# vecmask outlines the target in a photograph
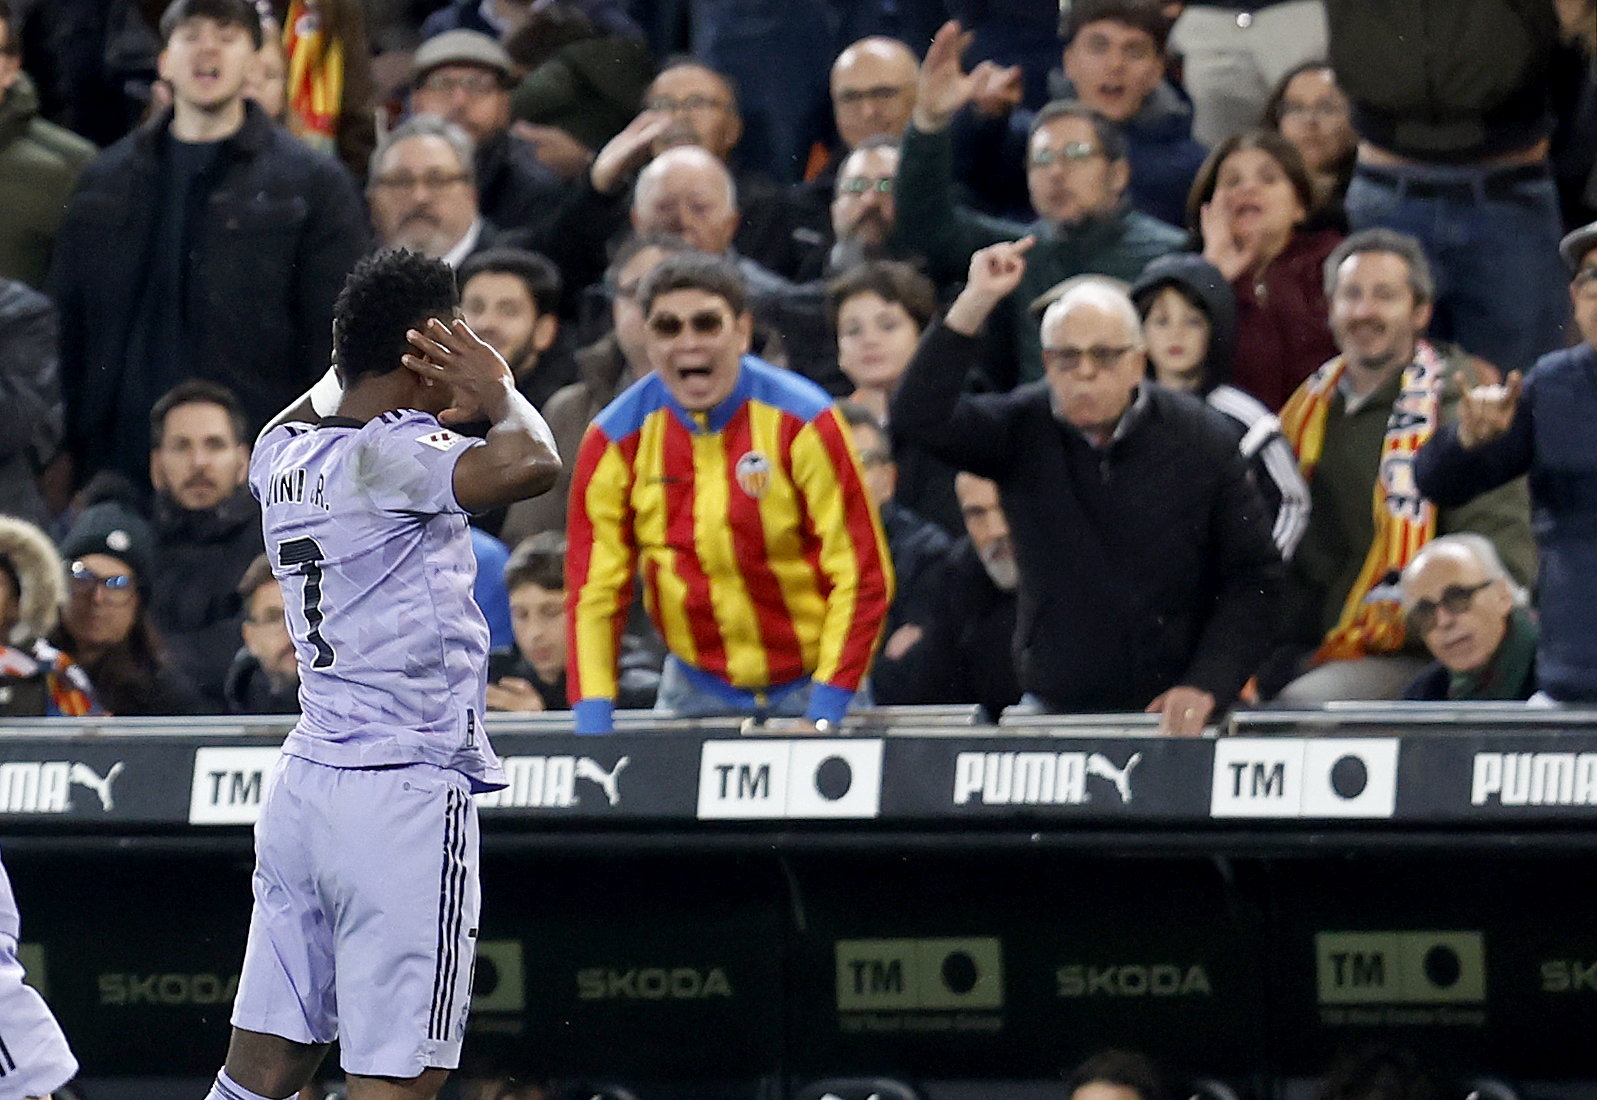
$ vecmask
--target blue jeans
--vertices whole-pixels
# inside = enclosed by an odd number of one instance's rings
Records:
[[[718,682],[711,684],[705,674],[693,672],[674,656],[666,656],[653,712],[663,717],[698,718],[748,714],[762,721],[770,717],[804,717],[815,685],[808,677],[773,687],[761,700],[749,693]],[[863,685],[855,695],[850,709],[872,706],[869,685]]]
[[[1346,196],[1346,215],[1353,230],[1382,226],[1416,236],[1430,261],[1438,292],[1429,332],[1433,337],[1454,342],[1503,371],[1527,371],[1541,355],[1565,345],[1569,317],[1568,278],[1557,252],[1561,226],[1556,187],[1549,175],[1472,166],[1384,166],[1357,169]]]

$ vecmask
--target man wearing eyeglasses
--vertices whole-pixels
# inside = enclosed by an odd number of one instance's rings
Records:
[[[1526,593],[1507,572],[1490,541],[1473,533],[1440,536],[1426,545],[1404,571],[1402,579],[1403,606],[1410,633],[1421,641],[1436,660],[1404,689],[1404,698],[1417,701],[1526,700],[1537,691],[1535,659],[1539,627],[1526,605]]]
[[[405,248],[458,268],[467,257],[493,244],[499,237],[498,229],[487,222],[479,206],[470,139],[461,128],[434,115],[416,115],[384,136],[373,155],[367,193],[378,246],[384,249]]]
[[[588,427],[576,459],[568,522],[568,689],[578,733],[608,733],[613,727],[620,628],[631,602],[634,573],[642,575],[646,606],[669,650],[656,708],[663,713],[691,717],[730,714],[794,716],[822,729],[839,722],[863,682],[892,596],[893,576],[882,528],[841,417],[823,390],[748,354],[753,323],[738,272],[724,259],[683,252],[662,260],[639,289],[652,372],[621,395]]]
[[[1159,714],[1161,732],[1195,737],[1229,706],[1266,653],[1279,610],[1283,571],[1261,500],[1228,428],[1196,399],[1147,383],[1145,349],[1138,313],[1124,291],[1103,280],[1081,280],[1049,307],[1040,326],[1046,377],[1005,394],[961,395],[968,365],[979,353],[981,327],[1022,281],[1033,241],[995,243],[972,257],[967,284],[944,317],[924,334],[892,404],[892,424],[899,437],[999,486],[1019,568],[1019,610],[1014,646],[1020,685],[1038,707],[1052,713],[1143,711]]]
[[[904,136],[896,195],[897,208],[896,245],[925,256],[933,280],[949,286],[961,280],[973,253],[984,246],[1029,235],[1037,242],[1026,262],[1019,290],[996,315],[986,351],[986,370],[995,389],[1042,378],[1043,370],[1037,326],[1026,305],[1063,280],[1091,272],[1133,282],[1149,260],[1184,246],[1185,233],[1132,208],[1125,198],[1132,179],[1124,140],[1117,125],[1080,103],[1062,100],[1046,105],[1032,120],[1027,139],[1027,190],[1037,219],[1027,226],[955,206],[950,124],[954,116],[977,92],[977,75],[962,72],[961,56],[972,37],[951,21],[938,32],[921,66],[912,124]]]
[[[884,36],[873,36],[852,43],[839,53],[830,71],[830,91],[834,122],[838,137],[836,145],[827,150],[825,163],[814,175],[793,187],[791,194],[809,235],[825,236],[828,209],[844,176],[844,163],[851,153],[873,139],[897,141],[908,125],[915,95],[918,58],[903,42]]]
[[[1597,449],[1592,446],[1592,425],[1597,423],[1597,222],[1564,236],[1559,251],[1572,273],[1570,295],[1581,344],[1543,355],[1524,379],[1512,371],[1503,386],[1476,387],[1462,400],[1458,425],[1443,430],[1419,453],[1414,471],[1420,490],[1442,507],[1459,504],[1528,473],[1541,566],[1540,624],[1537,673],[1540,689],[1557,702],[1597,703],[1597,503]]]
[[[510,135],[512,90],[514,79],[512,60],[497,40],[474,30],[451,30],[426,40],[415,53],[410,107],[415,113],[436,115],[461,127],[473,143],[473,170],[481,213],[492,223],[505,228],[541,226],[551,218],[561,187],[553,172],[539,161],[533,148]]]

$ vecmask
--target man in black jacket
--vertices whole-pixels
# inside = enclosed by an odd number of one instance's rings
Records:
[[[893,403],[893,425],[903,438],[1000,485],[1020,571],[1016,658],[1021,687],[1051,712],[1144,710],[1161,714],[1161,731],[1194,736],[1234,699],[1268,649],[1279,608],[1283,572],[1261,501],[1225,424],[1197,400],[1146,383],[1143,343],[1136,311],[1124,293],[1099,280],[1075,285],[1048,309],[1041,326],[1046,377],[1004,395],[960,396],[967,366],[978,354],[978,332],[993,310],[1020,283],[1031,238],[991,245],[973,255],[968,283],[943,320],[925,334]]]
[[[49,289],[61,312],[62,375],[68,400],[68,446],[76,460],[79,480],[108,466],[142,483],[149,459],[148,412],[157,397],[185,378],[202,377],[227,385],[237,393],[252,424],[261,424],[325,373],[330,352],[332,303],[348,270],[365,249],[366,232],[359,198],[343,167],[277,128],[242,92],[261,40],[260,20],[249,0],[178,0],[162,19],[161,73],[173,88],[174,108],[102,153],[84,170],[56,238]]]
[[[243,411],[234,395],[221,385],[193,379],[164,394],[151,411],[150,477],[156,491],[151,520],[158,544],[150,572],[149,611],[168,648],[168,657],[197,689],[208,712],[225,710],[224,686],[244,615],[244,598],[238,587],[246,570],[263,549],[259,507],[244,483],[250,460]]]

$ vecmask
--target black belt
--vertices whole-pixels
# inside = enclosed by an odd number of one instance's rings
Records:
[[[1525,164],[1490,170],[1477,179],[1441,179],[1409,176],[1401,173],[1363,164],[1355,167],[1355,175],[1371,183],[1413,198],[1428,199],[1447,199],[1470,202],[1482,199],[1510,199],[1520,197],[1515,190],[1523,183],[1551,179],[1550,172],[1545,164]]]

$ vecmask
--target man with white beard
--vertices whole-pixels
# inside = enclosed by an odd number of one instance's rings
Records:
[[[967,534],[950,549],[941,574],[933,577],[922,621],[907,624],[902,630],[919,630],[920,636],[897,664],[906,689],[917,703],[979,703],[994,721],[1004,708],[1020,701],[1021,693],[1012,658],[1016,620],[1018,572],[1010,531],[994,481],[963,471],[955,478],[955,490]]]

